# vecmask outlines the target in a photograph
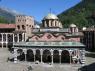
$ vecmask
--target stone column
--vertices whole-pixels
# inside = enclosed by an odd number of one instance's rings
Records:
[[[25,61],[27,61],[26,53],[27,55],[27,49],[23,49],[23,51],[25,55]]]
[[[2,36],[2,49],[3,47],[3,33],[1,34]]]
[[[14,32],[13,35],[13,44],[15,42],[14,39]]]
[[[19,43],[19,34],[17,34],[17,37]]]
[[[53,20],[53,27],[55,27],[55,20]]]
[[[85,57],[85,50],[84,48],[81,52],[82,56],[81,54],[81,62],[83,66],[84,66],[86,58]]]
[[[17,63],[17,49],[14,49],[14,63]]]
[[[8,46],[8,35],[7,37],[8,34],[6,32],[6,49]]]
[[[49,27],[51,27],[51,20],[49,20]]]
[[[42,55],[43,57],[43,50],[42,49],[40,50],[41,56],[41,63],[43,63],[42,57],[43,59]]]
[[[72,50],[69,50],[70,56],[70,63],[71,65],[72,54]]]
[[[24,33],[22,33],[22,43],[24,40]]]
[[[35,61],[35,59],[36,51],[37,50],[33,49],[34,59],[34,63]]]
[[[52,62],[51,62],[53,65],[53,50],[52,49],[50,50],[52,58]]]
[[[44,27],[47,27],[47,20],[43,21],[45,22],[44,25],[45,23]]]
[[[62,50],[59,50],[60,62],[61,65],[61,56]]]

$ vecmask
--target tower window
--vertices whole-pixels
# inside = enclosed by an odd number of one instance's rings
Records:
[[[20,29],[20,27],[21,26],[17,25],[17,29]]]
[[[22,24],[22,29],[25,30],[25,26],[23,25]]]
[[[31,25],[28,26],[31,27]]]

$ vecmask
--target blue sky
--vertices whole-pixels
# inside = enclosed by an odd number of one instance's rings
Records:
[[[75,5],[81,1],[82,0],[1,0],[0,5],[1,6],[9,8],[17,11],[26,15],[29,15],[34,17],[35,19],[36,20],[40,22],[44,16],[46,16],[50,11],[50,7],[52,12],[52,13],[56,14],[56,15],[62,12]]]

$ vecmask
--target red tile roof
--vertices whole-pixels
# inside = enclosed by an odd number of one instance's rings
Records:
[[[4,24],[0,23],[0,29],[15,29],[16,27],[16,25],[14,24]]]

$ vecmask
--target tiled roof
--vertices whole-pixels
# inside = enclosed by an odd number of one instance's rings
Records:
[[[16,25],[14,24],[4,24],[0,23],[0,29],[15,29],[16,27]]]

